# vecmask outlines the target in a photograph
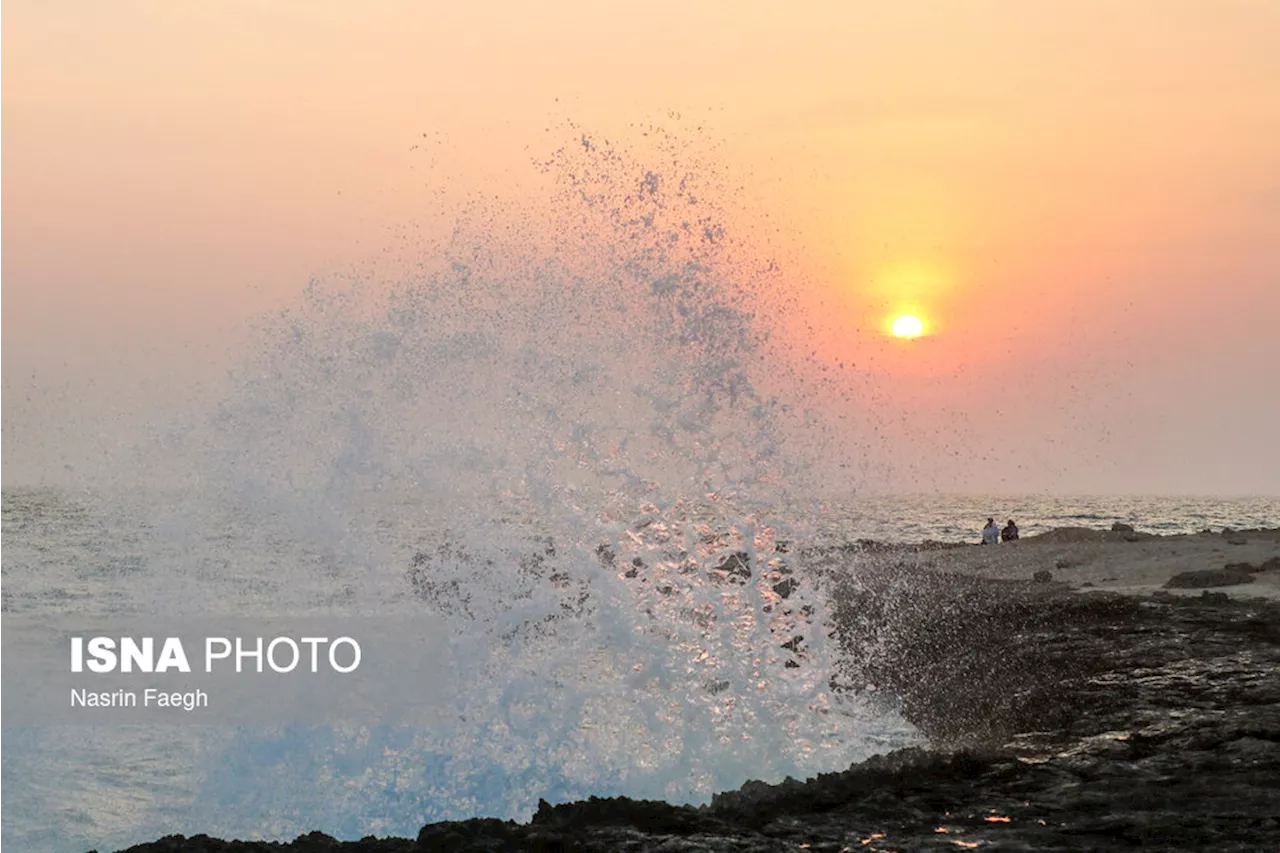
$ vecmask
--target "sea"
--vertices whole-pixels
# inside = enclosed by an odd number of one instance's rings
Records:
[[[707,693],[708,672],[688,665],[701,654],[754,656],[778,643],[758,625],[723,638],[713,626],[691,633],[678,608],[639,617],[655,603],[620,561],[590,569],[616,581],[610,590],[588,581],[592,594],[611,598],[612,613],[587,606],[569,619],[577,624],[518,639],[504,634],[516,606],[534,601],[519,573],[461,560],[446,582],[490,573],[442,602],[415,586],[414,556],[440,552],[423,520],[397,502],[372,524],[378,557],[354,553],[339,540],[309,541],[277,520],[226,517],[193,535],[176,528],[170,505],[119,494],[47,488],[8,488],[3,491],[3,618],[13,624],[32,616],[101,625],[148,614],[196,616],[295,613],[338,615],[376,612],[439,619],[465,596],[471,616],[453,615],[451,645],[471,647],[468,668],[434,675],[455,716],[425,729],[381,724],[373,717],[306,726],[263,719],[252,725],[182,721],[4,725],[2,746],[3,844],[8,851],[106,851],[175,833],[283,841],[317,829],[343,839],[392,834],[413,836],[424,822],[485,816],[527,820],[542,797],[554,802],[619,794],[698,804],[749,779],[803,778],[924,740],[885,697],[839,699],[788,673],[829,666],[836,649],[816,650],[800,669],[751,672],[724,665],[715,679],[740,681],[721,693]],[[877,496],[850,506],[824,506],[813,541],[976,541],[986,515],[1015,516],[1026,535],[1065,526],[1105,529],[1118,520],[1152,533],[1180,534],[1220,528],[1280,527],[1280,500],[1265,498],[977,496]],[[630,732],[601,733],[601,687],[629,708],[649,702],[656,712],[629,719]],[[510,568],[545,550],[541,532],[525,527],[505,553]],[[757,602],[716,594],[712,603],[730,619],[759,618]],[[632,536],[671,526],[652,506],[625,527]],[[609,666],[564,663],[564,647],[616,655]],[[666,673],[661,679],[628,680],[617,673],[640,666]],[[710,602],[705,590],[684,595],[682,607]],[[649,630],[657,644],[644,647],[629,634]],[[448,654],[447,649],[410,648],[405,656]],[[617,607],[630,608],[619,630]]]
[[[791,305],[788,280],[711,202],[727,195],[718,174],[676,141],[642,156],[584,137],[540,165],[552,180],[553,219],[510,225],[515,212],[477,200],[441,244],[415,240],[416,258],[385,280],[347,274],[313,280],[290,306],[257,322],[218,396],[154,416],[138,436],[116,437],[92,466],[65,464],[43,485],[4,484],[0,591],[5,708],[0,755],[0,839],[6,852],[113,850],[174,833],[272,840],[319,830],[341,839],[414,834],[426,822],[483,816],[527,820],[540,803],[617,795],[697,804],[752,779],[805,778],[924,740],[889,694],[840,692],[832,681],[852,653],[835,642],[823,578],[804,564],[805,546],[856,541],[977,541],[986,518],[1016,519],[1024,536],[1061,526],[1107,528],[1117,520],[1154,533],[1280,526],[1280,500],[1265,498],[867,495],[846,479],[863,459],[822,414],[849,390],[776,327]],[[72,716],[62,687],[41,714],[47,687],[75,675],[73,637],[163,637],[173,624],[276,638],[302,617],[369,642],[359,681],[317,680],[315,692],[290,692],[286,675],[210,686],[212,708],[167,716]],[[33,674],[24,654],[52,637],[54,656]]]

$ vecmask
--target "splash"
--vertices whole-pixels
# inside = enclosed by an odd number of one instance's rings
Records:
[[[731,233],[723,178],[699,166],[696,149],[660,133],[642,157],[583,136],[539,165],[554,202],[537,216],[478,203],[461,212],[451,238],[420,252],[396,280],[313,281],[296,307],[267,319],[213,422],[187,435],[202,501],[215,494],[234,534],[275,555],[268,571],[219,578],[219,601],[239,607],[346,607],[364,612],[414,611],[447,627],[449,648],[411,650],[448,661],[447,725],[424,731],[355,725],[341,730],[241,731],[212,753],[202,796],[211,811],[288,832],[318,825],[339,833],[412,832],[423,819],[529,815],[538,801],[621,794],[697,803],[753,777],[774,780],[832,770],[912,739],[911,730],[896,714],[829,689],[836,663],[824,591],[790,544],[805,535],[806,487],[835,450],[809,404],[803,373],[770,321],[792,305],[777,264]]]

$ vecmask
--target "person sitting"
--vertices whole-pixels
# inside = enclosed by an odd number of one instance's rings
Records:
[[[988,518],[987,523],[982,532],[982,544],[987,545],[993,545],[999,543],[1000,530],[992,518]]]
[[[1001,532],[1001,540],[1007,542],[1019,539],[1019,532],[1014,520],[1009,519],[1006,526]]]

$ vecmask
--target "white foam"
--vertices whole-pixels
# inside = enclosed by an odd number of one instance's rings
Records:
[[[786,365],[775,361],[759,311],[782,285],[727,236],[686,162],[662,171],[588,145],[554,163],[566,188],[553,249],[463,224],[451,243],[421,259],[422,273],[385,287],[369,282],[316,282],[291,311],[269,318],[216,415],[189,423],[149,453],[151,473],[174,489],[143,508],[155,530],[149,583],[132,588],[141,607],[176,612],[416,612],[447,627],[449,647],[404,650],[446,659],[447,722],[428,728],[386,728],[371,720],[325,729],[246,729],[206,734],[190,809],[136,824],[249,837],[286,837],[315,827],[344,837],[412,832],[425,820],[488,815],[526,819],[538,802],[620,794],[697,803],[753,777],[773,781],[831,771],[916,738],[893,709],[831,694],[827,683],[838,662],[822,591],[782,543],[806,536],[806,519],[781,514],[806,489],[806,472],[831,454],[799,391],[784,398]]]

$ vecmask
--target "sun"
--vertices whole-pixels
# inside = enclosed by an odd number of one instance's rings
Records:
[[[904,338],[914,338],[920,336],[923,332],[923,323],[919,318],[913,315],[903,315],[896,318],[892,324],[892,333],[895,337]]]

